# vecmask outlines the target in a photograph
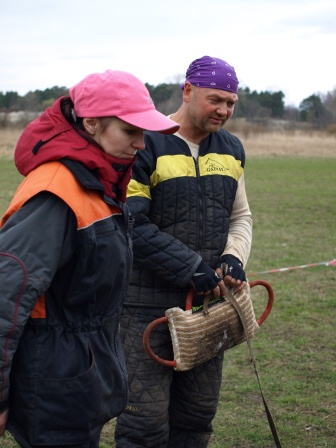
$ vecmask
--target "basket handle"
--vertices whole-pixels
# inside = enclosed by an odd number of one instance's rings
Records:
[[[149,339],[150,334],[153,329],[157,326],[162,323],[166,323],[168,322],[168,318],[169,317],[165,316],[164,317],[158,318],[150,323],[145,330],[143,334],[143,345],[146,352],[150,358],[151,358],[158,363],[167,367],[171,367],[175,368],[177,364],[175,359],[171,361],[169,360],[165,360],[155,355],[150,346]]]
[[[250,287],[251,288],[252,288],[257,285],[261,285],[265,287],[267,289],[268,295],[268,301],[265,309],[257,321],[257,322],[259,326],[263,323],[270,313],[273,306],[274,300],[274,294],[272,286],[267,282],[263,280],[256,280],[249,283]]]
[[[274,302],[274,294],[273,290],[271,286],[268,282],[261,280],[254,280],[256,281],[249,282],[250,288],[252,288],[257,285],[261,285],[265,287],[267,289],[268,293],[268,301],[265,309],[262,314],[257,321],[258,325],[260,326],[264,321],[270,313]],[[187,296],[186,303],[186,308],[184,309],[188,310],[192,309],[192,302],[194,294],[194,292],[191,288]]]

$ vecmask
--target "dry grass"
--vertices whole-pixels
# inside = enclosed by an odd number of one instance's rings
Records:
[[[245,148],[247,157],[256,156],[282,156],[327,157],[336,157],[336,137],[321,131],[314,131],[307,132],[298,130],[294,131],[288,131],[278,131],[252,134],[247,136],[243,133],[237,132],[236,134],[241,140]]]
[[[231,125],[228,129],[240,138],[245,148],[247,157],[260,156],[282,156],[327,157],[336,157],[336,136],[322,131],[312,131],[292,130],[294,129],[268,131],[263,128],[246,128],[236,127]],[[22,129],[12,128],[0,128],[0,155],[5,157],[12,158],[16,143],[21,134]]]
[[[22,132],[22,129],[14,128],[0,128],[0,155],[5,157],[12,158],[13,156],[15,146]]]

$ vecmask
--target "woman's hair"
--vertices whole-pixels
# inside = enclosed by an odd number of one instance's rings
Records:
[[[68,122],[78,131],[80,130],[80,131],[84,132],[85,130],[83,125],[83,121],[80,117],[76,118],[74,112],[74,105],[70,97],[66,97],[64,98],[63,98],[60,105],[62,113]]]
[[[98,143],[87,133],[83,124],[83,117],[76,117],[74,110],[74,105],[70,97],[65,97],[61,102],[61,110],[65,118],[74,129],[78,133],[86,140],[102,149]],[[99,121],[100,125],[100,131],[103,133],[110,123],[115,117],[96,117]]]

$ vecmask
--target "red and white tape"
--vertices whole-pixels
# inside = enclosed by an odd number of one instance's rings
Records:
[[[323,266],[321,265],[328,266],[336,266],[336,259],[332,259],[334,260],[308,264],[302,265],[282,268],[269,270],[251,273],[247,274],[247,277],[249,277],[264,274],[282,272],[291,270],[300,269],[317,266]]]

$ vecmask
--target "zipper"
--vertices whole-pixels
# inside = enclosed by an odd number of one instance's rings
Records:
[[[203,236],[203,227],[205,210],[204,209],[204,202],[203,193],[201,187],[201,179],[198,160],[193,158],[195,166],[196,173],[197,191],[197,198],[196,203],[198,212],[199,220],[199,226],[197,226],[197,238],[195,246],[196,250],[196,252],[200,254],[201,252]]]
[[[124,220],[124,227],[125,237],[127,245],[128,255],[128,261],[130,268],[127,279],[125,279],[126,283],[126,287],[125,294],[127,289],[129,280],[130,280],[130,276],[132,271],[133,251],[131,244],[132,239],[130,233],[132,229],[130,225],[130,215],[128,207],[126,204],[121,203],[122,205],[121,207],[122,213]]]

